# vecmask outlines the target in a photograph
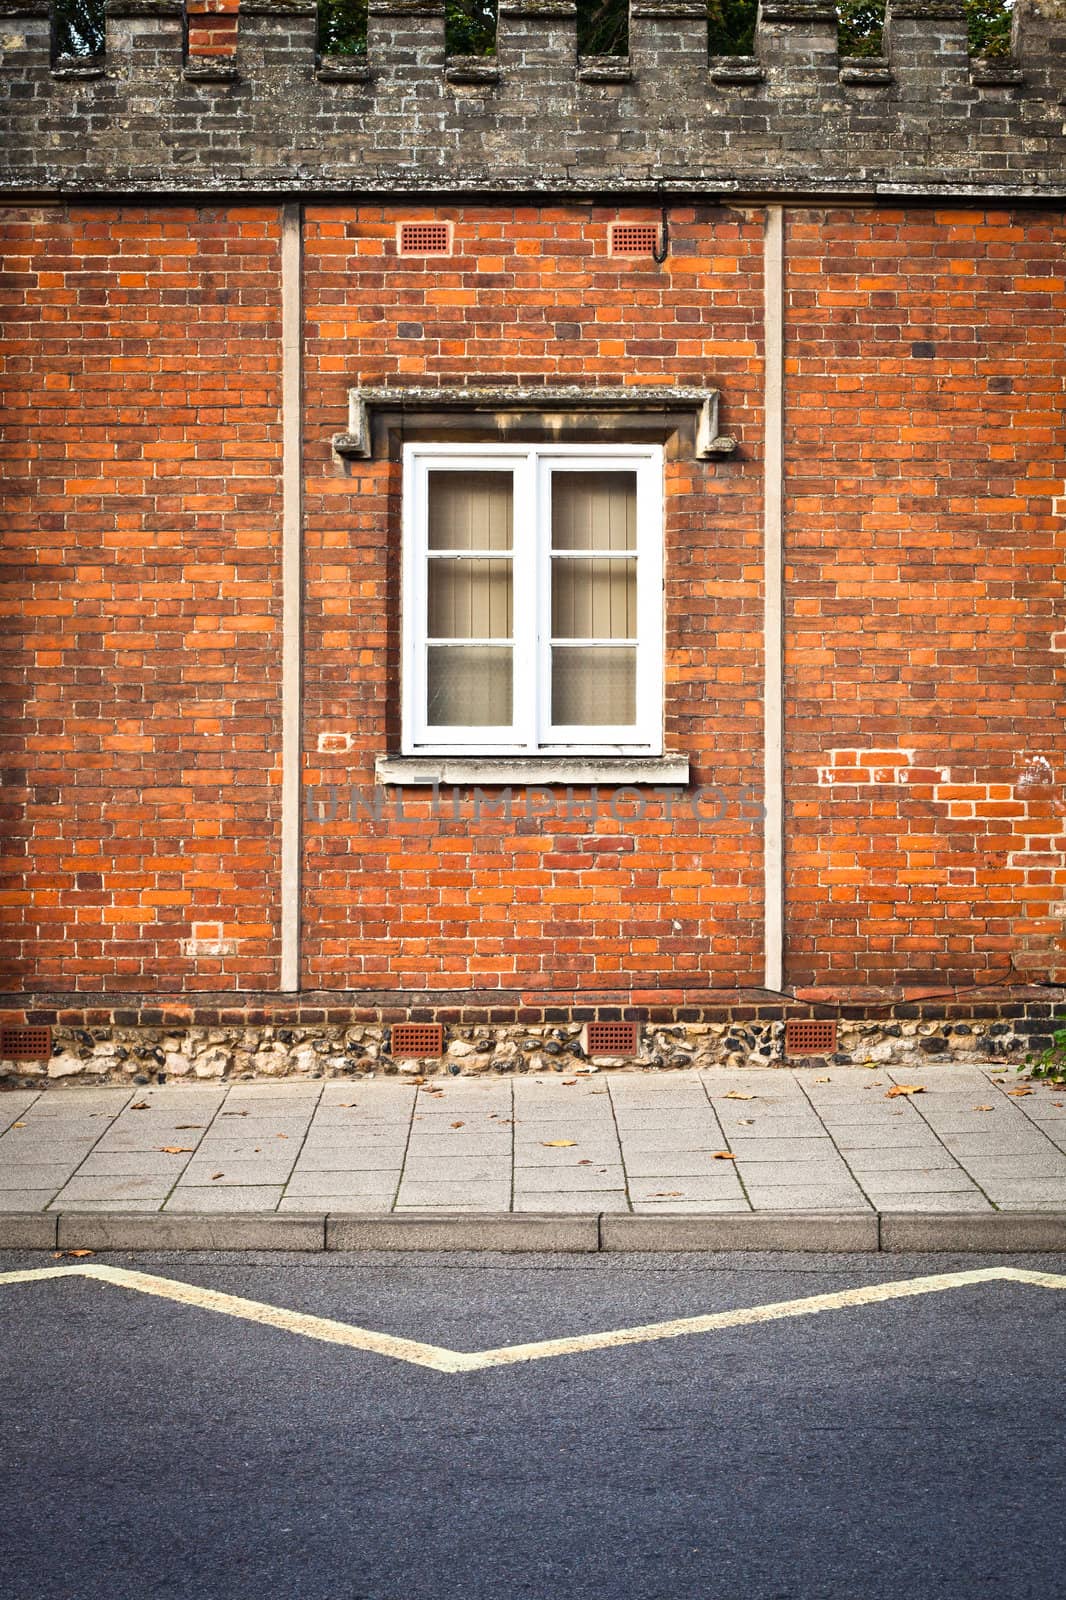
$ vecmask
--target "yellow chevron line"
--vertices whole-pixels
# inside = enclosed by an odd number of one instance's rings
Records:
[[[147,1273],[95,1263],[81,1264],[0,1274],[0,1286],[72,1277],[89,1278],[171,1301],[273,1327],[292,1334],[384,1356],[445,1373],[474,1372],[500,1366],[657,1341],[931,1294],[976,1284],[1004,1281],[1062,1290],[1066,1288],[1066,1276],[1006,1267],[991,1267],[878,1284],[802,1298],[566,1338],[500,1347],[477,1352],[464,1352],[381,1333]]]

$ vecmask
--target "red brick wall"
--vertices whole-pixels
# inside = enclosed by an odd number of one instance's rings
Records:
[[[1061,215],[913,208],[905,210],[791,212],[788,218],[787,459],[790,978],[799,983],[949,982],[1066,970],[1061,904],[1066,898],[1063,600],[1066,560],[1064,389],[1066,385],[1066,230]]]
[[[372,786],[374,761],[397,737],[399,468],[375,460],[348,471],[332,461],[328,438],[345,427],[348,385],[414,382],[720,384],[728,398],[722,425],[744,441],[740,459],[724,464],[672,461],[667,470],[667,746],[690,754],[696,783],[721,785],[729,804],[721,819],[668,819],[655,799],[619,822],[601,802],[601,821],[472,819],[469,805],[456,821],[431,817],[427,799],[405,797],[406,821],[312,823],[307,827],[305,969],[310,987],[517,988],[561,991],[750,984],[761,970],[760,836],[740,791],[754,783],[761,739],[760,476],[761,216],[711,208],[673,212],[667,264],[607,258],[607,224],[620,214],[613,209],[317,207],[307,209],[305,256],[307,359],[306,738],[312,753],[321,734],[339,731],[355,739],[351,754],[310,757],[312,783]],[[455,254],[448,260],[397,258],[395,222],[429,216],[455,219]]]
[[[278,901],[278,692],[279,228],[275,209],[75,208],[4,212],[6,363],[0,400],[8,423],[5,448],[3,681],[9,710],[2,760],[5,773],[4,983],[50,989],[226,988],[276,984]],[[199,955],[183,942],[204,934]]]
[[[405,794],[403,819],[338,816],[305,822],[304,981],[308,989],[517,991],[542,997],[678,994],[758,984],[762,974],[761,703],[762,211],[675,209],[666,265],[606,257],[608,208],[311,206],[305,221],[305,778],[314,799],[371,792],[374,757],[397,747],[399,483],[395,464],[335,461],[329,438],[346,427],[348,386],[402,382],[719,384],[735,458],[667,463],[667,746],[690,755],[695,784],[719,786],[725,803],[665,816],[654,798],[582,819],[431,815],[425,795]],[[278,985],[280,685],[280,219],[277,207],[99,208],[5,212],[7,305],[4,683],[4,987],[41,990],[270,990]],[[1064,285],[1061,217],[908,208],[787,213],[788,980],[804,985],[933,984],[1052,972],[1066,890],[1062,779],[1066,487],[1063,482]],[[454,218],[456,253],[450,260],[397,258],[397,219]]]

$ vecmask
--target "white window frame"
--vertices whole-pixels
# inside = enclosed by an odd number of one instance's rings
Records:
[[[414,443],[403,449],[403,545],[401,587],[402,639],[402,754],[478,756],[612,755],[657,756],[663,753],[663,449],[660,445],[450,444]],[[633,470],[637,481],[637,636],[636,720],[632,727],[554,727],[550,724],[551,584],[549,476],[562,463],[569,471]],[[504,466],[514,470],[513,619],[513,723],[507,729],[429,727],[426,720],[428,517],[428,473],[432,470],[499,471]]]

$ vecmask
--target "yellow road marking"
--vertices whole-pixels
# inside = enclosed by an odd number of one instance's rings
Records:
[[[472,1372],[494,1367],[656,1341],[914,1297],[982,1283],[1009,1281],[1051,1289],[1066,1289],[1066,1276],[1007,1267],[990,1267],[865,1286],[847,1290],[579,1336],[465,1352],[380,1333],[151,1274],[95,1263],[81,1263],[71,1266],[0,1273],[0,1286],[78,1276],[272,1327],[296,1335],[393,1358],[444,1373]]]

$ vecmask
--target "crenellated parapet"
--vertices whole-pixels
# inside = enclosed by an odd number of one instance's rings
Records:
[[[366,58],[318,56],[316,0],[106,0],[106,51],[102,59],[55,58],[47,0],[0,0],[0,185],[7,194],[387,193],[677,193],[737,195],[885,195],[1062,196],[1066,186],[1066,0],[1017,0],[1011,56],[986,63],[969,58],[963,8],[954,0],[890,0],[883,58],[840,60],[835,9],[824,0],[762,0],[752,57],[708,58],[704,0],[630,0],[629,56],[579,58],[572,0],[501,0],[495,55],[448,58],[441,0],[370,0]]]

